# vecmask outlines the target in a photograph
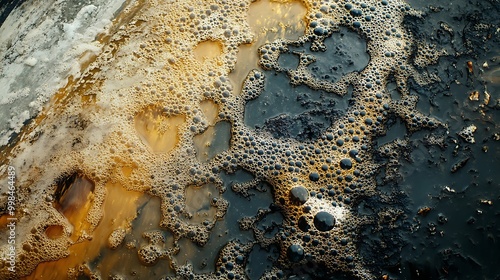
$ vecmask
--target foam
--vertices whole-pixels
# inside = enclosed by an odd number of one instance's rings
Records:
[[[71,22],[63,22],[61,31],[58,20],[63,20],[65,1],[57,1],[53,0],[33,5],[29,3],[24,3],[14,10],[0,28],[0,36],[3,40],[0,44],[0,52],[4,58],[1,64],[0,82],[4,85],[0,91],[0,96],[13,96],[5,107],[0,101],[2,108],[0,118],[0,146],[6,145],[14,132],[18,133],[25,121],[37,115],[53,94],[66,83],[66,79],[70,76],[78,76],[81,70],[79,60],[84,53],[89,52],[95,55],[100,52],[102,46],[95,40],[98,34],[107,32],[111,24],[110,20],[114,17],[113,13],[118,10],[125,1],[116,1],[106,4],[101,1],[94,1],[97,5],[88,5],[81,8]],[[22,89],[24,94],[15,94]],[[9,120],[16,117],[15,123]],[[9,127],[5,124],[10,121]]]
[[[263,211],[242,223],[243,229],[252,229],[257,243],[264,247],[276,244],[281,250],[274,270],[267,272],[266,277],[286,278],[294,268],[312,272],[320,266],[332,273],[341,272],[356,278],[373,279],[357,251],[358,231],[364,220],[356,213],[355,204],[375,192],[376,183],[374,174],[378,167],[373,158],[373,138],[384,134],[389,116],[399,116],[411,132],[441,125],[439,121],[416,111],[417,97],[410,94],[406,81],[412,76],[419,83],[432,82],[432,77],[420,75],[414,64],[423,65],[435,62],[435,56],[417,63],[411,60],[414,41],[402,25],[403,16],[414,13],[403,1],[366,1],[370,4],[346,3],[327,4],[314,1],[293,2],[300,10],[307,9],[305,31],[299,38],[274,39],[257,50],[261,69],[285,73],[293,86],[304,86],[344,97],[351,86],[353,103],[318,139],[301,142],[294,139],[276,139],[268,133],[254,130],[244,125],[244,109],[247,102],[258,97],[264,88],[265,72],[251,70],[242,83],[236,83],[228,77],[241,61],[237,54],[239,46],[250,42],[253,36],[245,15],[252,5],[247,1],[196,1],[130,4],[123,12],[127,18],[103,46],[102,50],[80,75],[75,75],[53,100],[53,104],[6,157],[19,171],[19,199],[30,214],[19,214],[22,222],[21,232],[32,233],[19,237],[17,249],[23,256],[18,276],[77,277],[84,274],[99,278],[99,272],[87,266],[103,246],[119,248],[135,215],[137,197],[142,193],[161,198],[159,227],[173,235],[173,245],[169,248],[160,232],[147,233],[148,244],[137,246],[137,256],[143,265],[152,266],[167,259],[177,276],[198,279],[243,278],[245,261],[254,243],[229,242],[221,251],[213,273],[203,275],[195,274],[191,265],[177,263],[174,256],[183,250],[179,245],[181,239],[200,246],[206,245],[217,222],[225,217],[229,204],[221,195],[226,191],[220,175],[221,170],[230,173],[243,169],[256,176],[252,182],[233,186],[233,190],[245,195],[262,181],[272,185],[274,204],[284,217],[281,229],[272,237],[267,237],[256,224],[271,212]],[[324,40],[342,26],[366,39],[370,61],[363,70],[351,72],[333,83],[313,76],[307,66],[315,62],[315,51],[327,51]],[[60,179],[78,173],[94,185],[77,225],[69,216],[49,203],[39,203],[41,198],[55,195],[60,187]],[[210,157],[199,157],[203,152],[193,140],[207,132],[204,143],[214,136],[211,129],[219,123],[231,124],[229,148]],[[91,5],[80,10],[77,21],[65,25],[66,38],[73,40],[92,37],[81,33],[84,22],[100,9]],[[279,56],[290,52],[290,46],[300,47],[311,43],[312,54],[298,53],[301,63],[294,69],[280,66]],[[385,88],[390,76],[394,76],[402,99],[393,101]],[[303,203],[296,203],[289,192],[300,184],[310,195]],[[217,43],[217,53],[212,57],[205,55],[202,49]],[[60,225],[63,233],[46,235],[43,231],[48,227]],[[25,253],[27,246],[39,248],[38,252]],[[0,275],[8,275],[4,265]]]

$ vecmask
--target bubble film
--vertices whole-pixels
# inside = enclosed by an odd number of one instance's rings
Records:
[[[150,1],[125,1],[99,34],[91,51],[84,51],[73,70],[66,73],[66,81],[19,129],[1,133],[9,141],[1,149],[2,182],[7,182],[8,165],[16,168],[17,203],[16,272],[9,271],[9,262],[0,259],[0,278],[5,279],[230,279],[427,279],[469,274],[460,271],[451,245],[437,245],[443,264],[429,268],[413,258],[405,248],[411,239],[426,240],[453,231],[446,215],[446,201],[465,199],[467,188],[455,190],[458,179],[474,173],[481,154],[488,153],[490,159],[498,155],[498,95],[486,87],[498,90],[498,48],[491,47],[498,41],[498,22],[487,16],[473,18],[474,28],[464,30],[464,42],[456,43],[458,22],[438,20],[445,7],[396,0],[352,1],[270,1],[216,0]],[[480,199],[470,194],[476,202],[475,215],[489,207],[488,218],[498,214],[498,190],[488,197],[486,189]],[[456,97],[456,113],[438,107],[454,92],[465,92],[472,88],[482,89],[478,98]],[[7,255],[7,195],[0,199],[1,253]],[[437,178],[439,170],[449,176],[432,184],[422,177],[427,164]],[[66,26],[65,36],[85,34],[75,22]],[[80,19],[97,8],[98,2],[77,8]],[[3,47],[2,51],[14,57],[23,42]],[[492,239],[500,237],[495,221],[487,229]],[[39,67],[35,54],[23,62],[26,67]],[[479,184],[499,186],[492,173],[483,173],[490,180]],[[470,6],[500,9],[496,1]],[[422,242],[412,248],[426,251],[433,247]],[[416,195],[422,183],[441,190],[425,190]],[[495,277],[495,270],[484,268],[482,276]],[[474,224],[478,218],[472,216],[460,225]],[[447,10],[463,15],[463,6]],[[435,200],[422,200],[427,191]],[[476,62],[487,57],[491,65]],[[478,41],[486,48],[478,51]]]

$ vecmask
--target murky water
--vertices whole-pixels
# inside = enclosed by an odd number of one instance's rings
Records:
[[[183,1],[129,1],[108,5],[99,1],[55,1],[52,9],[37,3],[2,1],[1,14],[0,45],[3,58],[0,76],[8,85],[0,101],[3,111],[0,122],[2,194],[0,201],[0,279],[460,279],[498,279],[500,195],[499,163],[500,147],[500,50],[499,1],[373,1]],[[11,168],[15,169],[15,194],[7,192]],[[30,15],[30,20],[17,33],[12,25]],[[9,212],[8,197],[15,195],[16,209]],[[13,262],[8,262],[9,252],[14,252]],[[8,224],[15,218],[15,232]],[[44,41],[43,32],[54,36]],[[41,17],[45,8],[49,17]]]

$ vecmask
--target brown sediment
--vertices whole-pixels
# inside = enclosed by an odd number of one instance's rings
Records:
[[[6,228],[6,227],[9,222],[8,218],[11,216],[6,213],[0,216],[0,228]]]

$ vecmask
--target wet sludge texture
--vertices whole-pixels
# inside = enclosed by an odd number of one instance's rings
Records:
[[[38,278],[145,279],[417,279],[499,277],[493,263],[499,259],[492,252],[480,257],[474,246],[498,248],[498,184],[494,172],[498,168],[499,140],[498,53],[498,18],[468,10],[469,6],[498,11],[500,4],[494,1],[445,7],[401,1],[237,1],[130,2],[123,12],[128,20],[109,37],[101,52],[79,77],[61,90],[63,97],[41,114],[40,120],[25,127],[21,138],[2,153],[2,172],[9,163],[18,169],[19,221],[17,277]],[[305,10],[303,32],[294,38],[285,32],[297,27],[280,23],[281,37],[272,29],[262,31],[271,34],[267,39],[254,33],[247,14],[254,4],[264,8]],[[239,52],[247,51],[256,37],[262,44],[254,47],[256,68],[244,74],[243,82],[239,83]],[[0,260],[0,276],[11,277],[7,263]],[[461,26],[458,16],[468,17],[473,27]],[[448,11],[447,23],[439,16]],[[452,39],[461,34],[464,39],[459,42]]]

